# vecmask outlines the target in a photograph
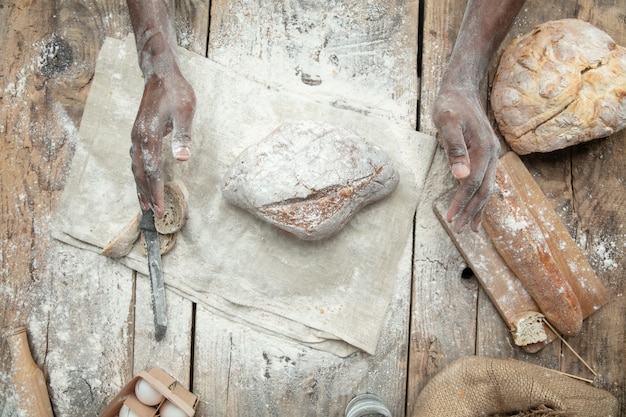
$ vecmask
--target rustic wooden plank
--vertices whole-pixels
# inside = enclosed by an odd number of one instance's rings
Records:
[[[270,4],[238,0],[212,1],[208,56],[234,70],[264,82],[297,91],[344,99],[336,102],[336,106],[362,109],[369,106],[414,127],[416,114],[417,80],[416,70],[418,1],[384,2],[365,4],[361,2],[274,2]],[[216,316],[199,307],[196,319],[194,389],[202,398],[200,415],[232,416],[318,415],[342,416],[349,399],[362,392],[374,392],[382,396],[394,415],[404,415],[405,402],[411,251],[409,246],[402,258],[396,293],[376,355],[356,354],[343,358],[266,335]]]
[[[48,377],[53,406],[57,415],[75,415],[96,414],[107,397],[114,394],[130,372],[130,353],[132,349],[132,333],[128,323],[132,316],[132,278],[127,268],[114,265],[108,260],[59,243],[49,238],[54,225],[54,210],[69,168],[83,107],[99,46],[105,35],[103,27],[127,26],[128,19],[118,18],[121,2],[108,4],[63,1],[53,4],[35,2],[29,5],[14,5],[16,10],[23,10],[24,16],[12,16],[29,23],[22,28],[11,19],[16,41],[8,44],[11,49],[5,56],[12,57],[25,52],[27,60],[21,70],[24,106],[11,106],[12,117],[20,118],[24,126],[21,132],[8,132],[11,139],[23,138],[22,148],[10,148],[6,155],[11,164],[27,163],[21,168],[13,169],[11,173],[25,189],[21,198],[37,211],[32,220],[28,220],[28,211],[22,211],[22,222],[33,225],[23,230],[23,236],[33,243],[21,246],[31,249],[11,259],[13,263],[25,265],[30,271],[25,275],[37,285],[27,284],[22,288],[29,293],[17,299],[21,303],[32,304],[31,310],[25,309],[33,343]],[[34,182],[23,182],[27,177],[34,177]],[[33,34],[34,28],[43,32]]]
[[[623,348],[626,337],[626,301],[623,296],[626,289],[626,283],[623,278],[623,267],[626,263],[625,236],[626,214],[622,208],[626,198],[624,183],[626,179],[626,168],[623,161],[626,157],[626,132],[622,131],[605,139],[599,140],[572,149],[571,170],[571,180],[574,191],[573,206],[578,219],[575,225],[575,236],[611,294],[611,302],[587,320],[580,335],[569,342],[572,346],[598,373],[598,385],[614,394],[622,406],[622,412],[626,414],[626,356]],[[578,16],[605,31],[620,45],[626,46],[626,28],[624,24],[624,4],[620,1],[593,2],[585,0],[579,2]],[[563,371],[592,378],[591,374],[574,355],[566,351],[563,358]]]
[[[444,152],[440,148],[434,158],[416,215],[413,282],[408,377],[407,400],[409,416],[419,393],[427,382],[445,365],[458,358],[475,353],[477,301],[478,285],[475,279],[461,279],[466,263],[438,220],[433,209],[433,203],[445,190],[453,187],[453,181],[446,163]]]
[[[177,35],[179,45],[189,50],[204,56],[206,56],[208,43],[209,19],[210,2],[202,0],[186,0],[175,2],[176,13],[175,24]]]
[[[55,32],[66,17],[47,2],[34,1],[3,3],[0,13],[3,40],[1,48],[2,69],[0,121],[3,150],[0,160],[2,231],[2,244],[0,281],[2,288],[0,298],[2,327],[13,327],[19,324],[29,324],[32,349],[39,364],[46,368],[51,347],[46,332],[49,319],[56,312],[51,310],[39,314],[41,305],[50,300],[41,293],[48,285],[51,256],[58,253],[50,238],[52,214],[63,185],[63,179],[70,160],[80,109],[72,106],[74,99],[86,91],[73,95],[88,82],[81,64],[81,54],[98,48],[88,40],[85,46],[72,51],[75,59],[70,59],[68,52],[79,39],[68,37],[67,42],[60,42],[66,33]],[[5,376],[9,375],[10,363],[3,343],[0,368],[0,414],[12,414],[11,389]],[[55,95],[54,91],[62,91],[68,85],[75,87],[68,95]],[[48,304],[47,307],[61,307],[68,296],[63,296],[58,304]]]
[[[154,337],[154,319],[152,307],[151,290],[149,279],[144,276],[137,276],[136,281],[134,318],[134,346],[132,354],[133,360],[133,376],[155,367],[160,367],[186,387],[190,387],[191,379],[191,362],[193,326],[193,307],[191,302],[170,290],[166,290],[166,299],[168,322],[168,328],[164,339],[157,343]]]
[[[35,2],[27,7],[13,3],[0,10],[4,28],[11,28],[3,43],[3,73],[7,75],[3,82],[2,133],[12,145],[3,148],[2,178],[12,178],[11,183],[3,181],[3,212],[17,214],[3,217],[9,220],[4,242],[11,238],[16,244],[15,249],[32,248],[12,254],[3,249],[3,262],[11,265],[3,269],[2,282],[12,289],[8,301],[2,303],[4,324],[29,322],[35,356],[47,371],[54,408],[58,415],[96,415],[107,400],[111,398],[132,375],[134,331],[133,326],[134,283],[131,271],[106,259],[50,240],[54,208],[68,171],[83,108],[99,48],[105,36],[125,37],[130,30],[125,0],[84,2],[61,1],[52,5]],[[3,351],[2,375],[8,375],[8,358]],[[191,344],[188,340],[181,359],[189,357]],[[16,233],[10,223],[28,225]],[[192,305],[186,300],[188,328]],[[11,396],[10,387],[4,386],[0,395]],[[136,349],[142,347],[143,335],[140,331]],[[182,380],[189,381],[189,362]],[[154,352],[147,351],[141,358],[153,356]],[[184,318],[184,314],[176,314],[173,321]],[[0,404],[12,406],[8,398]]]
[[[34,340],[39,341],[45,346],[42,356],[45,370],[48,376],[49,392],[56,415],[71,416],[97,415],[106,404],[131,377],[133,336],[133,284],[132,276],[127,268],[93,253],[82,251],[59,242],[51,242],[49,265],[43,283],[36,293],[38,298],[29,320],[29,326]]]
[[[466,0],[448,0],[444,1],[424,0],[424,6],[422,46],[421,87],[419,109],[419,131],[434,136],[438,133],[431,116],[431,110],[439,90],[440,81],[447,66],[462,19],[465,8]]]
[[[416,67],[418,16],[418,0],[364,2],[359,0],[320,2],[297,1],[261,2],[246,0],[218,0],[212,2],[209,57],[235,71],[272,83],[283,85],[293,90],[330,96],[335,98],[344,97],[337,105],[360,109],[364,103],[370,107],[395,114],[409,125],[414,126],[418,88]]]
[[[416,399],[425,384],[444,366],[457,358],[475,353],[478,282],[474,279],[462,279],[461,274],[467,265],[433,212],[433,203],[441,194],[455,185],[446,163],[445,155],[440,147],[435,156],[416,216],[413,283],[407,400],[407,408],[410,416]],[[441,78],[446,67],[465,9],[465,1],[424,1],[422,49],[421,84],[418,131],[436,136],[437,130],[431,118],[431,109],[437,95]]]
[[[410,280],[409,266],[399,273],[393,300],[376,354],[370,355],[358,352],[346,358],[342,358],[262,333],[218,316],[198,306],[196,325],[196,336],[194,374],[194,392],[200,396],[201,400],[197,415],[204,416],[330,416],[343,416],[346,405],[356,395],[367,392],[379,395],[395,417],[405,415],[405,397],[406,383],[409,297],[407,291]],[[410,259],[411,248],[408,244],[403,259]]]

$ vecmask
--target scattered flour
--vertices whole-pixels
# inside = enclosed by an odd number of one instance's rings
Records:
[[[593,254],[597,257],[601,267],[606,270],[613,270],[619,267],[619,264],[613,259],[616,257],[622,258],[621,249],[617,247],[616,241],[603,240],[596,243],[593,247]]]

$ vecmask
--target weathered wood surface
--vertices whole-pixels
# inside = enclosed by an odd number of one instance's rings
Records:
[[[95,415],[133,374],[152,366],[161,366],[204,397],[197,415],[342,415],[347,401],[360,392],[378,392],[396,415],[404,414],[411,269],[411,246],[405,250],[393,305],[377,356],[356,354],[346,359],[273,339],[215,316],[168,292],[170,327],[164,343],[154,343],[147,280],[105,258],[84,252],[49,239],[55,206],[63,186],[97,53],[105,36],[124,38],[130,31],[125,2],[66,2],[50,4],[22,2],[1,7],[3,26],[7,30],[3,66],[3,148],[3,212],[9,212],[3,236],[3,324],[8,327],[27,322],[36,359],[46,372],[57,416]],[[386,109],[391,115],[403,108],[401,117],[408,125],[415,125],[417,93],[417,1],[410,1],[397,8],[391,3],[368,6],[367,11],[355,3],[327,14],[327,10],[307,10],[307,4],[287,3],[269,9],[276,19],[266,21],[257,13],[247,13],[260,5],[243,3],[215,4],[212,11],[214,40],[220,45],[224,63],[240,70],[252,64],[257,78],[272,78],[253,65],[262,65],[269,72],[276,64],[289,66],[305,89],[321,85],[316,78],[334,66],[344,73],[341,88],[349,89],[351,77],[360,80],[358,92],[369,92],[364,100],[354,93],[354,103],[345,101],[338,106],[367,106],[379,100],[389,103]],[[208,2],[177,2],[177,27],[180,44],[196,52],[206,54],[209,26]],[[39,51],[24,47],[53,35],[68,42],[73,53],[68,67],[43,79],[36,70]],[[287,32],[273,48],[297,54],[277,57],[249,54],[248,46],[220,38],[218,34],[247,36],[256,45],[270,45],[285,27]],[[1,415],[14,415],[8,378],[11,362],[3,349]],[[325,54],[329,61],[318,65],[320,74],[299,68],[300,54]],[[304,29],[322,42],[314,45],[286,44]],[[55,127],[63,141],[47,142]],[[39,120],[52,119],[45,128],[33,129]],[[243,26],[226,28],[220,23],[235,21]],[[395,78],[390,81],[386,67],[390,62]],[[29,141],[10,147],[13,138]],[[49,58],[56,62],[58,49],[53,49]],[[391,41],[407,46],[397,50]],[[42,19],[50,25],[32,25]],[[283,84],[282,72],[274,80]],[[332,23],[332,33],[322,29]],[[274,13],[281,8],[289,14]],[[26,63],[20,66],[21,52]],[[307,39],[300,33],[299,43]],[[370,22],[360,28],[360,21]],[[26,119],[15,124],[17,117]]]
[[[416,219],[415,244],[405,250],[393,301],[377,355],[356,354],[344,359],[267,336],[214,315],[168,291],[170,329],[164,343],[154,343],[147,281],[109,259],[64,245],[50,238],[56,205],[63,188],[98,51],[105,36],[124,38],[131,30],[124,0],[54,1],[18,0],[0,2],[0,139],[0,201],[1,229],[0,306],[2,329],[28,324],[33,354],[46,373],[56,417],[94,415],[140,370],[160,365],[202,397],[198,416],[341,416],[349,399],[360,392],[375,392],[383,397],[395,416],[405,415],[430,377],[455,358],[471,354],[517,358],[590,378],[589,371],[558,341],[536,354],[528,354],[510,343],[507,328],[475,279],[460,279],[465,263],[432,212],[432,200],[454,184],[441,151],[436,156]],[[465,0],[423,1],[424,26],[418,35],[418,0],[337,2],[221,0],[210,2],[189,0],[178,2],[176,25],[181,45],[246,74],[304,92],[347,95],[335,105],[360,109],[373,106],[426,133],[435,134],[430,110],[465,8]],[[626,259],[623,243],[626,214],[623,210],[626,149],[623,133],[574,149],[523,159],[612,294],[611,303],[585,321],[582,334],[568,341],[600,374],[599,382],[625,403],[626,379],[625,337],[626,305],[621,268]],[[626,45],[623,1],[562,0],[548,3],[528,2],[508,37],[518,36],[544,20],[580,16],[610,33],[619,44]],[[0,416],[16,416],[9,379],[10,359],[5,344],[0,347]],[[423,40],[420,92],[417,79],[417,45]]]
[[[416,67],[418,10],[416,1],[366,3],[359,1],[337,2],[262,2],[236,0],[212,2],[212,9],[208,53],[209,57],[233,70],[261,80],[307,94],[336,96],[345,100],[336,105],[360,108],[381,103],[387,113],[414,127],[416,116],[417,81]],[[200,415],[233,416],[341,416],[349,400],[359,393],[374,392],[381,396],[394,415],[404,415],[405,401],[410,278],[411,274],[411,248],[407,247],[401,261],[403,266],[398,274],[394,300],[376,356],[356,354],[344,359],[265,336],[210,315],[199,307],[197,317],[194,380],[194,389],[203,398]]]
[[[131,352],[127,348],[132,336],[128,321],[132,296],[132,281],[128,271],[102,258],[64,247],[50,238],[55,205],[63,188],[65,175],[70,165],[78,127],[99,47],[105,35],[114,35],[128,24],[127,14],[123,13],[122,3],[21,1],[0,4],[0,25],[3,41],[1,47],[2,67],[0,79],[2,156],[0,169],[2,204],[2,245],[0,281],[3,328],[28,324],[34,358],[42,365],[50,383],[50,392],[58,415],[64,415],[63,409],[82,409],[86,415],[94,414],[130,372]],[[6,347],[2,344],[0,375],[0,415],[15,415],[8,378],[10,365]]]
[[[610,293],[611,301],[584,322],[581,334],[567,341],[598,373],[599,385],[616,395],[624,408],[626,376],[626,352],[623,348],[626,324],[626,302],[623,297],[625,285],[620,269],[624,262],[624,211],[620,209],[624,196],[624,131],[609,138],[575,148],[544,155],[523,157],[523,160],[585,254]],[[411,330],[408,400],[409,407],[429,377],[460,355],[458,336],[453,335],[458,326],[466,326],[461,335],[465,353],[496,357],[511,357],[542,365],[587,378],[593,378],[592,374],[568,348],[557,341],[536,354],[527,354],[512,344],[502,321],[494,320],[495,308],[480,288],[470,289],[471,283],[466,283],[467,290],[463,290],[458,278],[464,264],[455,248],[444,243],[441,235],[430,247],[422,248],[416,243],[412,323]],[[419,130],[428,133],[437,133],[429,113],[456,36],[466,2],[462,0],[425,1],[423,55]],[[513,38],[527,32],[536,24],[549,20],[576,17],[587,20],[606,31],[621,45],[626,45],[625,29],[623,23],[626,10],[622,1],[595,2],[591,1],[557,1],[548,3],[527,1],[500,50]],[[446,171],[445,155],[440,151],[435,159],[427,187],[437,190],[453,186],[454,182]],[[436,226],[426,207],[419,207],[416,234]],[[444,309],[434,302],[433,294],[451,293],[454,301]],[[429,284],[419,282],[432,270],[436,271],[438,281],[431,280]],[[477,324],[467,323],[466,316],[474,317]],[[443,331],[431,321],[436,321],[449,331]],[[497,64],[497,58],[492,64],[491,79]],[[474,303],[469,293],[475,294]],[[429,204],[424,199],[421,206]]]

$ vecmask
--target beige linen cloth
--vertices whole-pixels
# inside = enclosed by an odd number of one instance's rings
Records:
[[[173,251],[163,257],[164,277],[169,288],[221,315],[264,331],[342,356],[361,350],[374,353],[394,289],[401,255],[411,241],[413,216],[436,143],[432,137],[408,130],[387,118],[334,107],[328,99],[300,95],[244,78],[204,57],[180,49],[180,61],[183,72],[197,94],[197,109],[193,127],[193,155],[187,163],[174,162],[168,147],[163,150],[166,157],[165,179],[182,182],[188,193],[189,217]],[[296,119],[321,120],[351,129],[382,148],[390,155],[400,174],[400,184],[393,194],[359,212],[337,236],[323,242],[304,242],[284,233],[226,202],[220,193],[221,177],[235,157],[248,146],[259,141],[284,121]],[[95,74],[79,131],[79,141],[60,207],[56,238],[73,245],[98,252],[140,211],[130,167],[130,134],[143,89],[143,79],[138,67],[133,38],[124,41],[106,39],[98,59]],[[138,245],[120,262],[147,276],[147,262]]]

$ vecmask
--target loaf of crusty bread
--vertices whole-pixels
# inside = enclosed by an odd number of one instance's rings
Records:
[[[565,19],[543,23],[529,33],[512,41],[501,57],[491,92],[491,104],[500,131],[509,145],[518,154],[552,151],[594,139],[608,136],[626,126],[626,49],[616,44],[608,34],[588,23],[577,19]]]
[[[581,329],[583,317],[581,307],[576,295],[563,272],[560,268],[540,227],[520,196],[504,166],[500,160],[496,174],[497,190],[490,196],[483,213],[483,225],[501,256],[520,280],[533,298],[548,321],[561,333],[568,336],[576,335]]]
[[[328,238],[339,232],[357,212],[367,205],[384,198],[393,192],[399,181],[399,175],[390,158],[381,148],[352,131],[327,123],[305,120],[284,122],[262,140],[247,148],[237,156],[223,177],[222,192],[225,199],[231,203],[246,210],[255,216],[303,240],[320,240]]]

